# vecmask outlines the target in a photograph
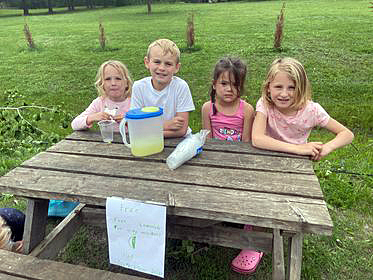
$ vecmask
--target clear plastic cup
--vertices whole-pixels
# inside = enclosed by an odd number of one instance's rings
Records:
[[[103,140],[103,142],[107,143],[111,143],[113,141],[113,137],[114,125],[115,121],[113,120],[103,120],[99,122],[98,122]]]

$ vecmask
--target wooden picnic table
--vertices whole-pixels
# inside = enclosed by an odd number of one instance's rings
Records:
[[[0,191],[12,193],[29,199],[26,215],[26,226],[24,236],[26,251],[35,256],[51,257],[59,249],[64,246],[81,221],[81,213],[87,207],[105,207],[107,197],[114,196],[167,205],[167,233],[169,237],[205,242],[233,248],[249,248],[273,253],[273,279],[300,279],[302,256],[303,235],[307,233],[331,235],[333,226],[318,180],[314,173],[312,163],[307,157],[256,149],[247,143],[234,143],[208,139],[203,148],[203,152],[172,172],[164,161],[182,139],[166,139],[164,152],[146,157],[134,157],[123,144],[119,134],[115,134],[113,143],[109,144],[103,143],[100,134],[94,131],[76,131],[44,152],[38,154],[0,178]],[[49,199],[59,199],[81,203],[73,213],[65,219],[59,229],[45,237],[45,229]],[[248,232],[236,227],[228,227],[229,223],[248,224],[267,230]],[[283,242],[284,237],[289,238],[288,265],[285,274]],[[220,222],[229,222],[222,226]]]

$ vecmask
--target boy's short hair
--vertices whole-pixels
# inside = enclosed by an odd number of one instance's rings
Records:
[[[172,41],[168,39],[158,39],[150,44],[147,51],[147,57],[150,58],[150,53],[152,48],[156,46],[160,47],[163,51],[164,54],[170,53],[171,55],[176,57],[176,63],[179,63],[180,59],[180,51],[176,44]]]
[[[104,89],[104,73],[105,67],[109,65],[116,69],[119,72],[123,79],[127,81],[127,88],[125,94],[126,98],[131,96],[133,82],[130,76],[130,74],[127,68],[122,62],[115,60],[109,60],[103,63],[102,63],[97,72],[95,86],[98,92],[99,96],[106,96]]]

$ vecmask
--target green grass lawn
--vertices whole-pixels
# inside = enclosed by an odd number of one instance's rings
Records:
[[[276,20],[282,6],[282,1],[233,2],[212,4],[153,4],[153,15],[147,15],[146,5],[89,10],[83,9],[68,14],[64,9],[53,9],[58,13],[46,16],[46,10],[30,10],[31,16],[24,18],[21,10],[0,10],[0,108],[0,175],[72,132],[69,123],[73,117],[83,111],[97,95],[93,85],[96,72],[101,63],[109,59],[119,59],[127,65],[134,80],[148,76],[142,60],[150,43],[159,38],[168,38],[176,42],[181,49],[186,47],[185,34],[188,15],[194,13],[197,52],[182,52],[180,76],[189,83],[196,107],[190,118],[190,125],[195,133],[201,128],[200,107],[208,98],[212,67],[219,58],[226,55],[239,56],[248,63],[249,69],[246,85],[248,102],[255,106],[268,65],[278,56],[291,56],[303,62],[312,85],[314,101],[319,102],[331,116],[349,127],[356,134],[353,144],[334,152],[321,162],[315,163],[315,170],[323,190],[334,224],[334,231],[331,237],[309,235],[305,237],[302,272],[302,279],[370,279],[373,274],[373,151],[372,147],[373,123],[373,14],[369,8],[369,1],[353,0],[292,0],[286,1],[284,36],[281,52],[273,50],[273,36]],[[255,276],[241,276],[230,271],[229,262],[239,250],[189,243],[180,244],[175,241],[168,244],[167,279],[271,279],[271,256],[266,254]],[[89,233],[85,230],[68,247],[62,259],[77,263],[85,262],[95,267],[107,266],[107,254],[91,250],[92,260],[88,261],[74,249],[81,248],[82,241]],[[24,201],[4,194],[0,200],[0,204],[25,209]],[[31,51],[27,46],[23,31],[25,22],[29,25],[36,48]],[[104,26],[108,41],[106,50],[100,49],[98,28],[100,21]],[[323,130],[314,130],[310,139],[326,141],[333,136]],[[15,111],[3,108],[37,105],[46,108],[25,108],[20,111],[22,117]],[[195,253],[186,252],[186,247]]]

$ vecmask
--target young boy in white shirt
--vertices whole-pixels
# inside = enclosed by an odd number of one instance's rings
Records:
[[[195,109],[193,102],[191,93],[188,85],[185,81],[178,77],[174,76],[180,69],[180,51],[174,42],[167,39],[159,39],[150,44],[148,48],[147,54],[144,59],[145,66],[150,72],[151,76],[134,82],[133,86],[131,102],[131,109],[140,108],[147,106],[158,106],[163,108],[163,112],[164,124],[163,122],[164,137],[181,137],[191,132],[191,130],[188,125],[189,119],[189,112]]]

